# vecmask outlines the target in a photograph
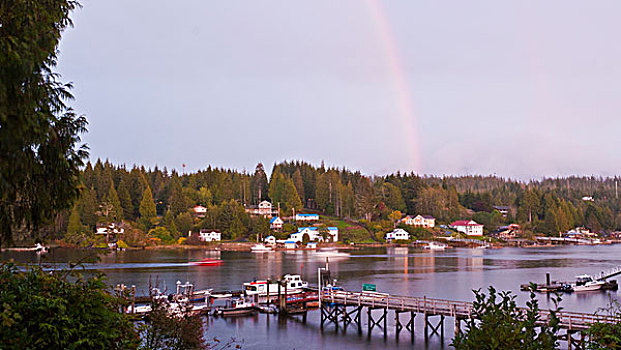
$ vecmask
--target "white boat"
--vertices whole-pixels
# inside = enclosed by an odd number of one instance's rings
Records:
[[[261,252],[271,252],[272,250],[272,248],[264,245],[265,244],[260,243],[251,247],[251,251],[254,252],[260,253]]]
[[[277,296],[279,288],[276,280],[269,283],[265,280],[256,280],[251,282],[247,282],[242,285],[247,295],[257,295],[261,297],[267,297],[269,288],[269,296]],[[303,292],[308,286],[308,282],[303,281],[299,275],[288,274],[283,277],[283,281],[286,285],[286,290],[287,294],[295,294]],[[284,285],[280,287],[280,292],[283,296],[285,293],[285,287]]]
[[[343,258],[351,257],[350,256],[350,254],[345,252],[340,252],[336,249],[332,248],[333,249],[327,248],[323,248],[325,249],[316,250],[315,255],[322,257]]]
[[[448,245],[443,243],[432,241],[423,247],[424,249],[435,250],[444,250],[449,247],[448,246]]]
[[[215,314],[223,316],[241,316],[253,314],[257,311],[255,307],[255,303],[250,300],[246,297],[241,297],[237,298],[232,298],[227,300],[225,306],[221,307],[217,307],[214,312]]]
[[[573,284],[571,286],[574,292],[591,291],[600,290],[606,285],[606,281],[595,281],[591,276],[587,275],[580,275],[576,277],[576,282]]]

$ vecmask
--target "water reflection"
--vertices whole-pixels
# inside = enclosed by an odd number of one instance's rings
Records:
[[[595,274],[602,270],[621,264],[621,245],[596,247],[515,248],[495,249],[452,249],[432,252],[403,247],[371,249],[351,251],[351,257],[340,259],[329,258],[332,278],[336,279],[348,290],[360,290],[363,283],[375,283],[379,291],[402,295],[421,296],[469,301],[473,299],[472,290],[492,285],[501,290],[510,290],[517,294],[519,304],[523,305],[529,294],[519,291],[519,285],[531,281],[544,282],[546,272],[551,274],[553,280],[573,280],[574,276],[584,273]],[[194,282],[197,289],[210,288],[221,291],[241,289],[242,283],[256,279],[275,279],[286,273],[300,273],[305,280],[315,284],[317,268],[325,266],[325,257],[320,257],[311,251],[281,251],[259,254],[247,252],[229,252],[194,250],[142,250],[117,252],[101,256],[101,260],[95,264],[87,263],[85,273],[90,273],[95,267],[106,273],[109,284],[137,285],[138,293],[146,293],[149,282],[159,279],[163,285],[172,288],[177,280]],[[206,323],[211,332],[224,339],[231,337],[244,340],[244,347],[266,349],[283,346],[300,349],[331,348],[376,348],[380,347],[411,348],[410,339],[406,332],[397,337],[390,322],[387,340],[379,330],[369,338],[364,323],[362,336],[354,326],[345,330],[328,327],[321,331],[318,312],[310,312],[305,325],[298,321],[280,319],[276,316],[260,315],[250,318],[226,319],[208,319]],[[92,261],[95,254],[91,251],[54,249],[46,255],[39,257],[32,252],[0,252],[1,260],[13,259],[21,263],[41,263],[51,268],[66,266],[68,261]],[[609,304],[611,300],[621,300],[617,291],[564,294],[561,306],[566,310],[581,312],[594,312]],[[220,258],[225,262],[219,266],[195,266],[188,263],[205,258]],[[554,306],[549,295],[538,295],[542,308]],[[422,338],[418,335],[414,348],[426,348]],[[433,348],[439,347],[439,339],[432,338],[427,346]],[[395,316],[390,313],[391,323]]]

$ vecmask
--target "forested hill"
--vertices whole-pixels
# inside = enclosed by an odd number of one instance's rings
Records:
[[[135,223],[146,231],[159,225],[177,232],[184,232],[197,226],[190,213],[190,208],[199,203],[209,209],[207,216],[199,226],[219,229],[229,234],[231,238],[240,238],[266,230],[266,223],[247,216],[243,208],[267,199],[280,207],[282,216],[290,216],[294,212],[314,211],[330,216],[346,218],[367,223],[381,222],[407,214],[433,215],[440,223],[448,223],[454,220],[472,218],[485,225],[489,229],[511,222],[521,223],[528,230],[539,233],[554,234],[578,226],[585,226],[596,231],[609,231],[621,229],[621,218],[615,178],[576,177],[545,179],[528,183],[491,176],[440,177],[401,173],[371,177],[342,168],[328,168],[297,161],[275,164],[269,180],[262,164],[258,164],[255,171],[251,173],[209,167],[198,172],[182,175],[165,169],[117,166],[99,160],[93,165],[88,163],[82,172],[83,191],[79,201],[70,213],[66,213],[62,230],[93,229],[97,222],[122,220]],[[507,206],[511,208],[507,219],[494,212],[493,206]]]

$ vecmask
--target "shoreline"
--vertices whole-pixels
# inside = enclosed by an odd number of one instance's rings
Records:
[[[161,245],[138,247],[129,247],[121,249],[134,251],[143,250],[191,250],[224,251],[250,252],[252,247],[257,242],[222,242],[218,243],[211,243],[204,245],[187,245],[183,244]],[[298,248],[294,249],[274,248],[274,251],[311,251],[323,248],[335,248],[341,250],[356,250],[368,248],[380,248],[399,247],[416,248],[417,245],[410,243],[357,243],[351,244],[331,243],[320,245],[318,249]],[[484,248],[486,249],[521,248],[549,248],[563,246],[596,246],[617,244],[621,243],[621,240],[613,240],[600,244],[538,244],[533,241],[523,242],[526,244],[504,243],[495,242]],[[57,241],[47,246],[50,248],[68,248],[86,250],[92,250],[109,251],[114,249],[87,247],[81,247]],[[450,242],[445,242],[449,244],[449,248],[477,248],[477,245],[459,244],[450,244]],[[0,252],[17,251],[24,248],[16,247],[2,248]]]

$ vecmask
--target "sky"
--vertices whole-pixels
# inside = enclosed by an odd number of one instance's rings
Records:
[[[269,169],[276,162],[295,159],[358,170],[369,175],[381,175],[397,171],[439,175],[491,174],[520,179],[573,175],[611,176],[621,173],[621,98],[621,44],[619,40],[621,1],[507,1],[315,0],[311,1],[81,0],[83,7],[72,14],[74,27],[66,31],[61,42],[58,71],[74,85],[72,107],[89,120],[89,132],[82,138],[90,147],[91,159],[102,158],[118,164],[156,166],[192,171],[212,166],[252,171],[260,161]]]

